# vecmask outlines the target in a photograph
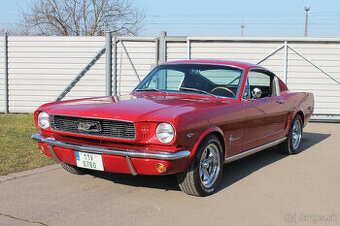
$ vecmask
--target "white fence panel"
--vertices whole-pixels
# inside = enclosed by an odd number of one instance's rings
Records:
[[[3,112],[5,112],[5,86],[4,82],[5,78],[4,67],[5,66],[4,61],[4,38],[2,35],[0,38],[0,113]]]
[[[187,59],[187,43],[185,42],[167,42],[166,45],[166,61],[183,60]]]
[[[33,112],[36,108],[45,103],[54,101],[58,96],[75,77],[105,45],[105,37],[28,37],[10,36],[8,40],[9,46],[9,112]],[[105,62],[101,59],[105,59],[105,55],[94,65],[87,74],[64,99],[70,99],[88,97],[96,95],[100,96],[105,94]]]
[[[336,97],[340,97],[340,85],[331,79],[330,78],[294,52],[289,49],[289,55],[288,80],[287,82],[290,89],[298,91],[309,91],[314,93],[315,99],[315,114],[340,114],[340,98],[333,98]],[[291,43],[289,45],[327,72],[331,74],[335,78],[340,82],[340,43]]]
[[[139,83],[139,80],[134,69],[138,72],[137,73],[141,80],[157,65],[156,42],[154,41],[140,41],[136,42],[127,40],[118,42],[117,49],[117,81],[118,87],[117,91],[118,95],[122,95],[130,93]],[[126,48],[124,50],[123,44]],[[131,59],[129,61],[128,55]]]

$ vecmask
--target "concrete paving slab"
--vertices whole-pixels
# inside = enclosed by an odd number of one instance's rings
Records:
[[[56,164],[55,164],[44,167],[30,170],[28,170],[24,171],[15,173],[11,173],[3,176],[0,176],[0,183],[9,180],[16,179],[22,177],[30,176],[36,174],[40,174],[40,173],[48,171],[53,170],[60,168],[60,165]]]
[[[17,225],[24,226],[37,226],[46,225],[42,223],[31,222],[24,219],[22,219],[15,217],[0,214],[0,221],[1,225],[12,226],[19,226]]]
[[[181,225],[288,225],[314,224],[340,225],[340,166],[339,162],[340,156],[339,140],[340,136],[340,124],[332,123],[310,123],[305,129],[302,147],[303,151],[299,155],[288,156],[277,153],[277,148],[269,149],[240,160],[225,165],[223,178],[220,190],[214,195],[203,198],[189,196],[180,191],[176,184],[176,178],[172,176],[159,177],[153,176],[137,176],[101,173],[94,173],[90,175],[77,176],[67,173],[58,165],[49,166],[30,173],[12,174],[6,176],[13,178],[9,180],[0,180],[0,225],[10,225],[15,218],[22,219],[28,223],[35,223],[41,225]]]

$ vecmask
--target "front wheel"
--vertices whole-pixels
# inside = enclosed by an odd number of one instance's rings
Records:
[[[283,143],[279,144],[279,148],[282,153],[289,154],[296,154],[300,152],[299,148],[301,143],[303,131],[303,123],[300,115],[296,115],[290,128],[287,138]]]
[[[218,138],[213,135],[209,135],[202,141],[187,171],[177,174],[177,178],[178,184],[181,190],[190,195],[199,196],[206,196],[211,194],[215,192],[221,178],[223,169],[223,153],[222,146]]]

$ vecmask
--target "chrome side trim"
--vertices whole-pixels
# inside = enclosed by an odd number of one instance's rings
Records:
[[[251,149],[248,150],[233,156],[225,158],[224,163],[228,163],[242,158],[250,155],[260,151],[276,145],[286,140],[288,138],[286,137],[279,139],[275,141],[262,145],[255,148]]]
[[[45,143],[49,145],[67,148],[86,152],[102,154],[109,154],[121,156],[125,156],[137,158],[145,158],[165,160],[174,160],[188,157],[190,155],[190,151],[186,150],[181,151],[173,153],[162,152],[158,153],[143,152],[127,151],[103,148],[99,147],[82,145],[78,145],[67,143],[62,142],[54,140],[46,136],[44,136],[40,134],[36,134],[31,137],[34,140],[39,141]]]

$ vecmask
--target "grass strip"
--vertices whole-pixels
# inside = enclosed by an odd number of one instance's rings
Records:
[[[34,121],[33,114],[0,114],[0,175],[5,175],[9,173],[22,171],[36,168],[48,165],[53,164],[53,160],[44,155],[40,154],[38,149],[37,142],[33,141],[31,137],[34,133],[38,133],[39,131],[36,127]]]

